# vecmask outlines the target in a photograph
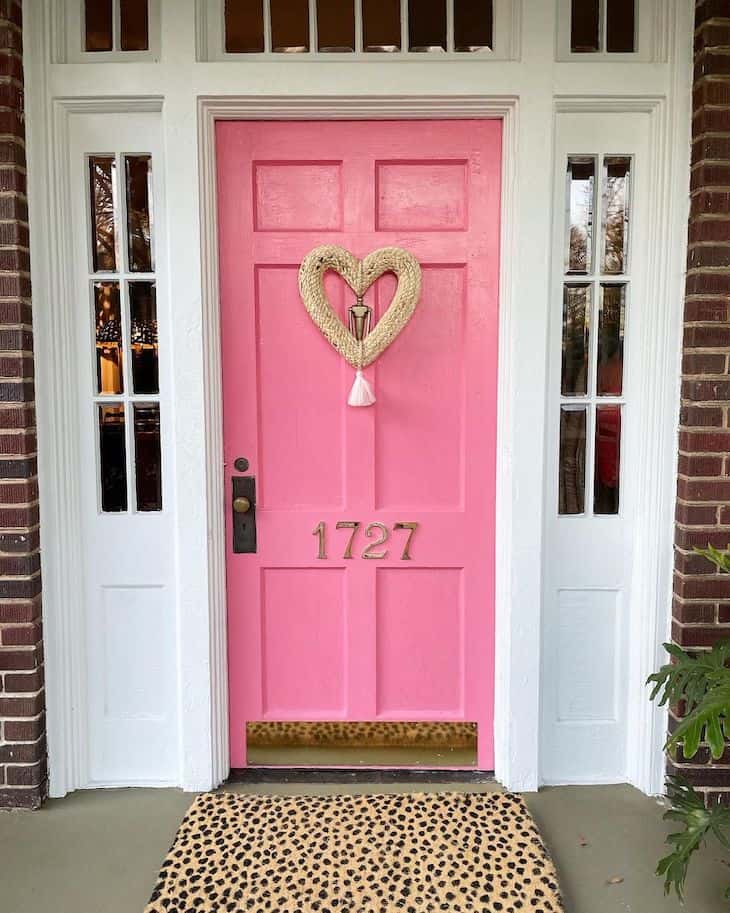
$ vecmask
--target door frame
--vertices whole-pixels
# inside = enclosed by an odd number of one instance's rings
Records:
[[[228,673],[225,534],[226,484],[223,462],[223,446],[215,129],[217,120],[293,120],[498,119],[502,121],[502,150],[497,445],[495,535],[495,642],[501,649],[495,650],[494,715],[495,775],[512,789],[535,790],[538,784],[538,756],[537,727],[514,727],[513,719],[539,719],[539,574],[535,596],[535,623],[521,629],[521,644],[536,661],[530,676],[509,646],[514,622],[511,609],[520,603],[513,595],[514,567],[519,555],[515,548],[513,517],[513,430],[511,401],[506,392],[512,390],[511,314],[515,291],[516,162],[517,156],[515,123],[519,104],[515,97],[439,96],[379,96],[297,97],[201,97],[198,101],[198,138],[199,158],[205,424],[205,446],[208,546],[208,588],[210,619],[211,743],[214,781],[221,782],[229,773]]]

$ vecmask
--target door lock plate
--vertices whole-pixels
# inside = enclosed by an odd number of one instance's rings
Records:
[[[256,553],[257,549],[256,520],[256,491],[255,478],[251,476],[233,476],[232,481],[233,551],[237,554]],[[241,509],[248,505],[245,509]]]

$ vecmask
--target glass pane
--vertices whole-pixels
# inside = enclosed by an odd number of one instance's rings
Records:
[[[589,355],[589,330],[591,303],[591,287],[587,285],[565,285],[563,296],[562,370],[561,375],[561,392],[563,396],[586,395],[587,386]]]
[[[109,51],[113,50],[113,13],[112,0],[85,0],[85,50],[90,52]]]
[[[351,0],[317,0],[317,20],[318,50],[329,52],[344,52],[353,51],[355,38],[354,8]]]
[[[561,407],[560,414],[559,475],[559,514],[564,515],[583,514],[585,505],[586,414],[586,408],[574,409]]]
[[[617,405],[596,407],[594,507],[594,513],[600,515],[617,514],[619,509],[620,441],[621,437],[621,407]]]
[[[626,286],[615,284],[601,284],[598,319],[598,344],[597,389],[598,395],[622,395],[624,333]]]
[[[409,50],[414,51],[441,51],[446,49],[447,39],[446,0],[409,0],[408,8],[409,12]]]
[[[571,52],[595,52],[599,50],[599,0],[571,0]]]
[[[309,50],[309,21],[308,0],[270,0],[270,6],[272,41],[272,49],[277,52],[303,52]]]
[[[101,394],[121,394],[123,390],[123,341],[119,283],[93,283],[97,384],[97,392]]]
[[[121,50],[126,51],[140,51],[149,50],[148,0],[121,0],[120,5],[121,35]]]
[[[151,245],[151,157],[144,155],[139,156],[125,156],[126,190],[129,270],[135,272],[150,272],[154,269]]]
[[[264,51],[264,33],[263,0],[225,0],[225,51],[231,53],[255,53]]]
[[[363,36],[363,46],[366,51],[395,51],[401,48],[401,39],[400,0],[362,0]]]
[[[158,347],[158,330],[156,306],[156,291],[154,282],[132,282],[128,285],[130,309],[130,339],[132,362],[132,381],[133,393],[159,393]]]
[[[160,404],[134,404],[135,473],[136,481],[136,502],[138,511],[157,511],[162,509],[161,459],[160,436]]]
[[[604,235],[602,269],[603,273],[624,273],[627,268],[630,175],[631,159],[625,156],[605,156],[603,164],[603,183],[602,194],[604,218]]]
[[[569,157],[568,162],[566,180],[567,234],[566,273],[589,273],[592,268],[594,197],[596,163],[594,158],[578,157]]]
[[[118,512],[127,510],[126,448],[125,439],[125,413],[123,404],[98,406],[100,455],[101,489],[101,506],[103,512]]]
[[[94,272],[116,270],[116,229],[115,220],[116,198],[116,163],[114,157],[91,156],[89,160],[92,244],[92,260]]]
[[[454,0],[454,46],[456,51],[473,51],[493,47],[493,0]]]
[[[606,48],[608,52],[633,52],[635,48],[635,0],[608,0],[606,15]]]

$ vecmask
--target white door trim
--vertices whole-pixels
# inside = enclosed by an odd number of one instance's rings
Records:
[[[259,97],[204,97],[199,99],[199,130],[203,328],[206,418],[205,436],[206,444],[211,672],[212,744],[214,780],[220,783],[228,774],[228,733],[225,561],[225,481],[223,468],[222,412],[215,153],[215,124],[216,120],[498,118],[503,121],[499,356],[497,458],[495,638],[500,647],[496,652],[495,685],[495,765],[497,778],[514,788],[536,788],[536,779],[515,778],[513,759],[519,758],[519,770],[537,772],[537,745],[527,730],[509,725],[516,709],[534,719],[538,708],[537,681],[526,681],[511,651],[503,648],[509,643],[514,601],[511,588],[515,553],[510,535],[512,528],[512,404],[509,397],[512,386],[512,363],[510,339],[511,304],[515,295],[514,238],[517,199],[515,175],[517,99],[464,96],[444,97]],[[537,639],[532,653],[537,659],[539,646]]]

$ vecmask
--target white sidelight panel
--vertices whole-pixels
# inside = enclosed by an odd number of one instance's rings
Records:
[[[77,480],[81,501],[83,599],[79,600],[77,619],[81,633],[79,707],[86,744],[86,769],[80,771],[79,786],[179,783],[174,522],[171,447],[170,318],[167,305],[164,224],[164,187],[160,116],[159,112],[75,114],[70,117],[68,193],[72,246],[72,326],[68,327],[80,428]]]
[[[632,681],[629,652],[633,533],[643,494],[633,483],[641,461],[642,439],[650,419],[640,396],[640,372],[653,370],[643,362],[639,345],[654,311],[648,306],[646,282],[648,199],[652,178],[648,150],[650,116],[643,113],[585,113],[557,113],[556,122],[553,270],[548,387],[543,635],[541,775],[546,783],[622,782],[627,779],[627,725],[629,689],[638,698],[642,682]]]

